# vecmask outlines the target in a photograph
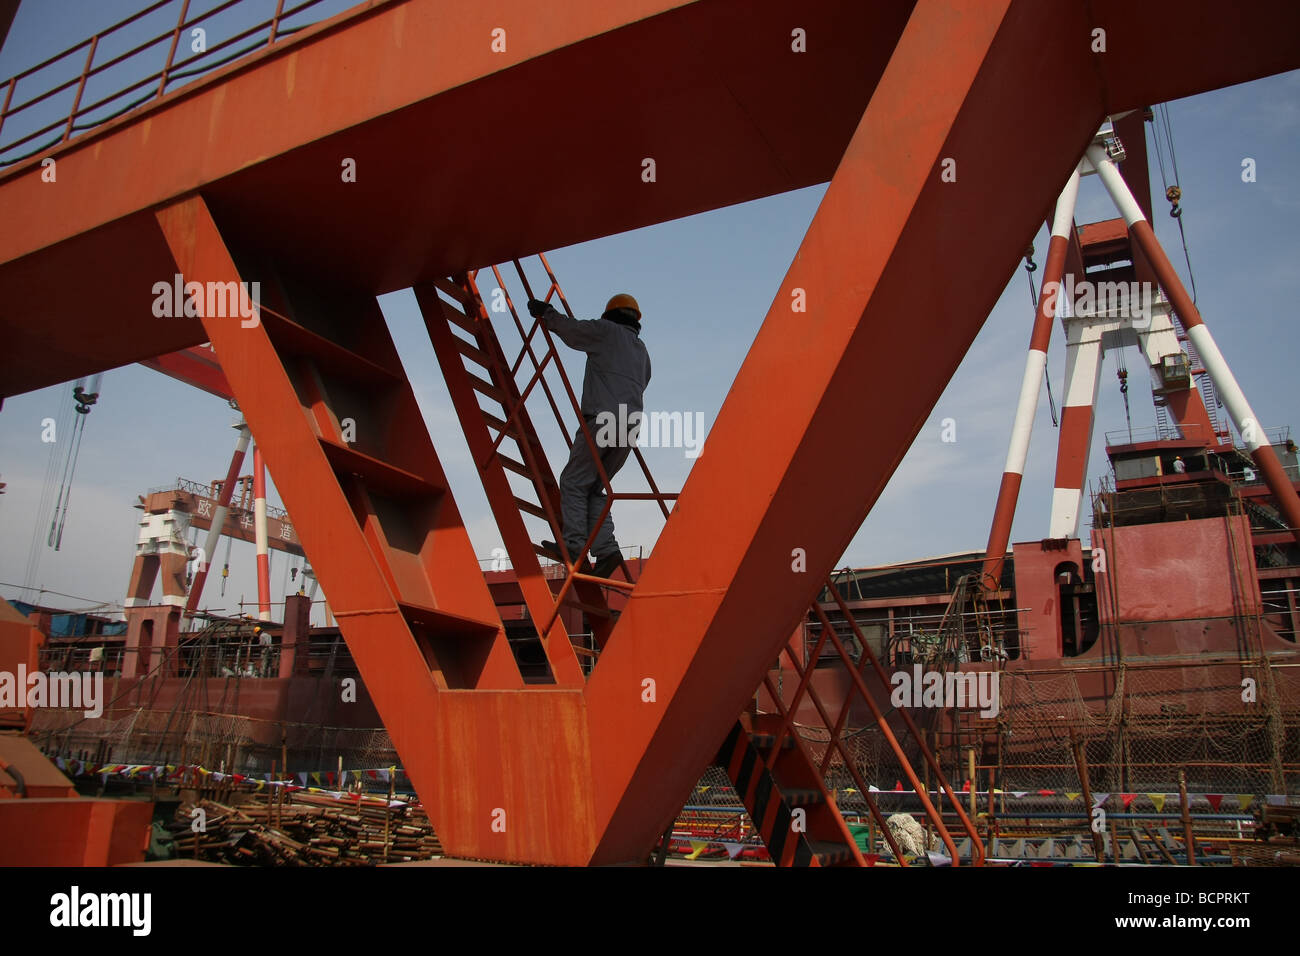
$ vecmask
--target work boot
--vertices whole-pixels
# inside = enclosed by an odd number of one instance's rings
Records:
[[[593,573],[595,577],[609,578],[613,573],[621,564],[621,554],[617,549],[602,556],[598,556],[595,565]]]
[[[540,548],[546,552],[546,556],[550,558],[558,563],[563,564],[564,560],[559,547],[555,542],[548,540],[543,540],[540,544]],[[579,570],[585,571],[589,565],[584,555],[580,563]]]

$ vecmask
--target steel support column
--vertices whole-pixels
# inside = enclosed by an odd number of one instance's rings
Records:
[[[209,571],[224,531],[230,504],[248,446],[250,435],[247,425],[241,422],[237,428],[238,434],[235,447],[225,480],[220,491],[205,545],[192,582],[181,625],[184,629],[184,619],[191,615],[197,610]]]
[[[1086,42],[1090,21],[1082,7],[1024,2],[968,4],[920,0],[709,436],[708,449],[696,464],[586,691],[591,712],[619,713],[620,719],[591,723],[601,842],[593,862],[632,858],[651,846],[674,810],[670,800],[698,775],[919,432],[1009,277],[1001,264],[1015,261],[1049,201],[1074,166],[1106,112]],[[888,408],[873,420],[871,441],[844,434],[844,409]],[[796,289],[807,295],[807,313],[791,310]],[[1039,117],[1053,115],[1055,136],[1043,137]],[[936,263],[944,268],[943,282],[933,281]]]
[[[1077,167],[1071,174],[1056,203],[1049,245],[1030,344],[1006,462],[997,500],[983,567],[983,582],[990,590],[998,588],[1009,540],[1047,359],[1048,348],[1065,270],[1065,262],[1079,186],[1080,176]]]

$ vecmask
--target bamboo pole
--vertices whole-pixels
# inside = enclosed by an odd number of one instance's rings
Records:
[[[973,820],[978,814],[977,806],[976,762],[975,748],[972,744],[967,746],[968,766],[970,789],[969,793],[970,813]]]
[[[1094,848],[1094,854],[1099,862],[1105,863],[1105,848],[1101,833],[1092,827],[1092,814],[1093,804],[1086,755],[1078,740],[1075,730],[1071,728],[1070,733],[1072,748],[1076,763],[1076,768],[1081,786],[1085,803],[1085,815],[1090,832]]]
[[[394,800],[396,768],[389,768],[389,782],[387,802],[385,809],[384,832],[384,848],[383,857],[386,863],[389,855],[391,824],[391,805]]]
[[[1192,822],[1189,809],[1189,802],[1186,784],[1186,774],[1184,770],[1179,770],[1179,787],[1181,807],[1181,820],[1183,825],[1188,865],[1197,865],[1195,857],[1195,842],[1192,827]]]

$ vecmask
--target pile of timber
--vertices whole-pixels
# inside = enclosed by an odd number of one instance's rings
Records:
[[[388,862],[404,862],[427,859],[441,854],[441,847],[422,807],[405,804],[387,807],[381,802],[339,798],[297,791],[268,802],[247,794],[230,794],[225,803],[206,798],[180,804],[171,828],[178,857],[233,864],[271,866],[368,866]],[[203,826],[202,832],[193,831],[199,821]]]

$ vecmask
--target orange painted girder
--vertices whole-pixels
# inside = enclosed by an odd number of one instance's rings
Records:
[[[1190,20],[1208,23],[1220,4],[920,0],[836,171],[834,179],[623,616],[585,691],[508,689],[509,667],[486,667],[474,690],[439,689],[419,654],[394,624],[392,582],[378,571],[337,487],[320,480],[321,456],[286,377],[268,367],[265,340],[214,318],[203,321],[234,389],[294,514],[309,515],[301,535],[333,603],[342,600],[344,632],[381,713],[451,853],[542,862],[616,862],[642,859],[678,806],[915,437],[996,299],[1024,244],[1105,114],[1148,98],[1274,72],[1300,57],[1284,34],[1300,15],[1284,3],[1197,38],[1153,73],[1150,54]],[[203,201],[189,199],[162,211],[161,221],[186,278],[220,282],[241,277]],[[463,545],[464,529],[453,509],[440,526],[439,581],[465,585],[468,604],[479,602],[482,577]],[[842,433],[843,408],[880,407],[870,443]],[[1107,13],[1111,52],[1099,60],[1088,43],[1100,9]],[[234,241],[253,236],[235,214],[220,218]],[[369,236],[392,232],[392,224],[372,212]],[[328,250],[334,237],[321,233],[301,254]],[[939,178],[943,158],[957,161],[955,183]],[[807,312],[790,311],[795,289],[807,295]],[[702,3],[679,14],[726,9],[727,3]],[[502,220],[484,217],[488,234]],[[428,263],[443,254],[424,246]]]
[[[589,710],[621,713],[618,721],[592,721],[592,763],[598,769],[598,862],[627,859],[649,844],[673,810],[666,795],[684,792],[707,764],[716,741],[742,706],[893,474],[996,301],[1020,252],[1106,114],[1153,89],[1194,86],[1203,75],[1195,61],[1160,62],[1159,83],[1143,86],[1131,69],[1147,52],[1115,43],[1135,34],[1126,13],[1111,5],[1111,53],[1099,59],[1087,43],[1094,25],[1088,4],[922,0],[915,11],[734,384],[588,688]],[[1189,17],[1186,3],[1140,4],[1142,25]],[[869,442],[844,430],[844,409],[876,409]],[[1232,70],[1253,70],[1252,42],[1232,30]],[[635,694],[645,677],[656,679],[662,706],[641,705]],[[940,176],[944,159],[955,161],[955,182]],[[791,310],[798,290],[807,295],[807,313]],[[1258,26],[1275,64],[1280,47]],[[1116,91],[1111,71],[1129,83]],[[1285,56],[1300,66],[1300,47]]]
[[[569,0],[558,9],[523,0],[487,4],[438,0],[377,0],[243,60],[56,149],[58,182],[42,184],[36,160],[0,175],[0,340],[0,395],[13,395],[205,341],[197,320],[153,318],[151,284],[172,278],[172,264],[153,221],[152,209],[200,188],[226,227],[286,264],[316,270],[377,294],[465,270],[828,180],[911,8],[911,0],[866,4],[822,1],[801,7],[795,25],[787,0]],[[791,30],[796,24],[814,39],[809,55],[791,52]],[[524,132],[561,148],[517,148],[515,136]],[[491,30],[506,29],[506,53],[491,51]],[[357,182],[342,182],[343,159],[357,160]],[[642,160],[659,164],[655,183],[642,182]],[[83,288],[96,288],[96,307],[88,312]],[[128,264],[114,261],[125,247],[135,252]]]

